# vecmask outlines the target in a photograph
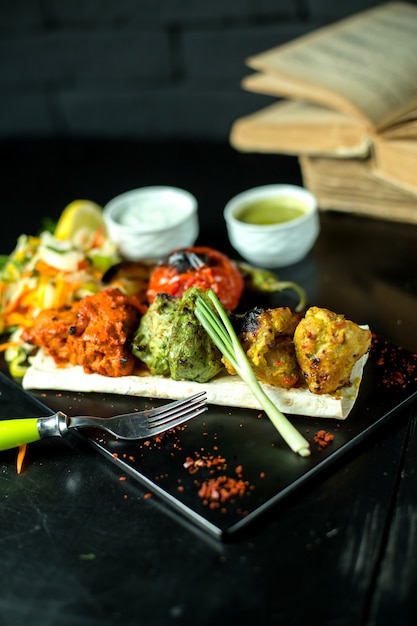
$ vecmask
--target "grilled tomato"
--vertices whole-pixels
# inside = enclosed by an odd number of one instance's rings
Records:
[[[176,297],[181,297],[186,290],[196,286],[205,290],[212,288],[225,308],[233,311],[238,305],[244,289],[244,279],[236,264],[224,254],[209,247],[195,246],[187,248],[175,250],[171,253],[159,264],[152,271],[147,292],[147,297],[150,305],[158,293],[164,293]]]

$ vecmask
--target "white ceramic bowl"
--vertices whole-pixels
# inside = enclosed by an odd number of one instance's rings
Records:
[[[199,234],[198,207],[196,198],[187,191],[179,188],[167,186],[151,186],[131,190],[115,197],[104,206],[103,215],[109,237],[116,244],[121,255],[128,260],[135,260],[155,261],[162,258],[176,248],[188,247],[194,244]]]
[[[314,196],[307,190],[299,186],[278,184],[272,184],[249,189],[232,198],[227,204],[224,210],[224,217],[230,242],[234,249],[248,262],[259,267],[270,268],[278,268],[293,264],[303,259],[311,249],[317,239],[320,229],[317,202]],[[238,218],[242,216],[243,210],[253,203],[271,198],[286,205],[292,198],[297,205],[303,209],[301,215],[290,220],[271,224],[258,224],[248,223]],[[279,211],[279,208],[273,210]]]

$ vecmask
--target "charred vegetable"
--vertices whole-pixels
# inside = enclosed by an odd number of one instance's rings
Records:
[[[123,261],[111,266],[102,276],[101,281],[105,287],[109,287],[118,288],[124,293],[129,296],[136,296],[139,302],[143,304],[147,304],[147,298],[146,294],[149,282],[149,279],[153,266],[142,262],[130,261]]]
[[[140,322],[139,327],[133,338],[132,347],[133,354],[146,364],[152,375],[160,375],[169,377],[175,380],[190,380],[203,383],[208,381],[224,369],[222,364],[220,352],[211,340],[198,321],[194,313],[196,299],[200,296],[205,299],[205,293],[201,288],[195,287],[188,290],[181,299],[165,294],[157,295]]]
[[[153,302],[157,294],[164,293],[180,298],[187,289],[198,286],[205,291],[211,287],[227,310],[234,310],[238,305],[244,289],[244,281],[241,273],[236,264],[223,253],[208,247],[197,246],[174,251],[165,258],[163,262],[155,267],[151,274],[147,294],[149,302]]]
[[[291,281],[281,281],[277,275],[271,271],[264,269],[254,267],[246,263],[238,261],[237,265],[244,279],[246,288],[249,290],[264,293],[275,293],[287,290],[291,290],[295,292],[299,299],[299,303],[295,309],[298,313],[305,309],[307,299],[304,289],[296,283]]]

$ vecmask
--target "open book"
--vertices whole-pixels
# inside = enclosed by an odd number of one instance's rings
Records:
[[[242,84],[245,89],[283,99],[261,110],[237,120],[232,127],[230,139],[232,145],[242,151],[249,151],[345,157],[372,155],[376,175],[381,175],[412,189],[417,189],[417,12],[417,6],[401,2],[391,2],[363,12],[308,34],[288,43],[251,57],[246,62],[255,72],[245,78]]]

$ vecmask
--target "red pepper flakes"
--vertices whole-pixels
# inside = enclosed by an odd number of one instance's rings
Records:
[[[197,454],[197,458],[195,459],[187,457],[183,465],[184,468],[188,470],[191,474],[195,473],[201,468],[218,468],[219,466],[226,467],[226,462],[225,458],[219,456],[209,455],[201,455]]]
[[[380,384],[387,388],[395,387],[399,386],[406,389],[410,381],[416,381],[417,367],[417,355],[409,352],[401,348],[387,344],[383,345],[381,340],[374,336],[372,348],[374,351],[379,349],[378,357],[376,361],[377,365],[383,369],[380,379]]]
[[[212,509],[218,509],[223,513],[227,513],[227,509],[224,503],[234,503],[237,498],[241,498],[254,488],[249,485],[248,481],[243,480],[243,466],[238,464],[235,468],[236,477],[227,476],[227,463],[225,458],[211,454],[207,454],[201,455],[197,453],[196,458],[186,457],[183,467],[191,474],[195,474],[202,470],[209,471],[209,477],[201,481],[197,479],[194,480],[194,484],[198,491],[198,495],[202,500],[204,505]],[[246,515],[246,512],[239,508],[240,515]]]
[[[120,476],[119,479],[119,481],[125,481],[127,480],[126,476]]]
[[[149,499],[152,498],[152,493],[149,492],[145,494],[144,497],[145,499]]]
[[[222,475],[221,476],[210,478],[202,483],[198,493],[199,497],[203,500],[203,504],[207,505],[211,508],[217,508],[221,504],[229,501],[236,497],[241,497],[245,495],[248,485],[248,483],[239,478],[235,478]]]
[[[321,450],[327,447],[334,439],[334,435],[324,430],[319,430],[314,436],[314,441],[318,446],[320,450]]]

